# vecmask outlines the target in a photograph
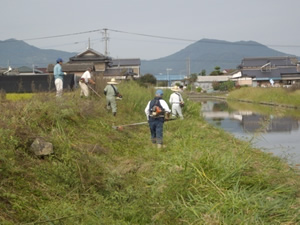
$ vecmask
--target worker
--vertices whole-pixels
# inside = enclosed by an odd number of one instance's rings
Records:
[[[181,94],[180,93],[180,88],[177,86],[175,86],[170,89],[174,92],[170,95],[169,102],[171,104],[172,112],[172,118],[178,117],[177,116],[177,114],[180,118],[181,119],[185,119],[183,118],[182,109],[183,105],[184,107],[184,102]]]
[[[163,145],[163,127],[165,119],[165,117],[168,118],[171,111],[168,105],[165,100],[162,99],[163,94],[162,90],[158,89],[155,94],[155,98],[154,99],[149,101],[145,109],[145,114],[146,114],[149,125],[151,136],[151,141],[153,144],[157,144],[157,148],[161,148],[166,146]]]
[[[81,89],[80,93],[80,97],[84,97],[82,96],[88,97],[89,95],[89,91],[88,84],[93,84],[94,86],[95,82],[91,77],[92,67],[88,67],[86,71],[84,72],[79,81],[79,85]]]
[[[117,97],[121,97],[120,92],[119,94],[118,88],[114,85],[117,85],[118,84],[115,79],[116,78],[112,78],[111,81],[107,82],[107,84],[105,88],[104,89],[104,93],[106,96],[106,106],[107,110],[112,110],[113,116],[116,116],[117,110],[117,106],[116,99]]]
[[[56,91],[56,97],[60,97],[62,96],[63,88],[63,82],[64,76],[67,73],[62,71],[62,66],[63,60],[60,58],[59,57],[56,61],[57,63],[54,67],[53,71],[54,75]]]

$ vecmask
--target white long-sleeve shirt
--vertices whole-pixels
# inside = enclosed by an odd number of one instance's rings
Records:
[[[180,93],[176,92],[175,92],[171,94],[169,99],[169,103],[172,105],[173,104],[179,104],[180,102],[184,103],[183,99]]]
[[[89,79],[91,79],[91,74],[88,70],[86,71],[85,71],[81,77],[82,78],[85,80],[85,83],[88,83]]]
[[[165,100],[161,99],[159,99],[159,101],[161,105],[161,106],[165,111],[166,112],[170,113],[171,111],[168,105]],[[149,115],[149,110],[150,104],[152,100],[150,100],[147,105],[145,109],[145,113],[147,117],[148,120],[150,113]]]

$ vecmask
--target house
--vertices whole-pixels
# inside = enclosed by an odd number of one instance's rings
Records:
[[[196,87],[200,87],[203,91],[209,92],[213,90],[213,83],[216,82],[220,83],[225,82],[231,79],[233,77],[230,75],[221,75],[217,76],[198,76],[196,81],[195,84]]]
[[[41,70],[40,70],[36,67],[33,66],[32,68],[25,66],[21,66],[23,67],[19,67],[17,70],[19,75],[27,75],[42,74],[47,74]]]
[[[238,85],[260,86],[264,87],[269,86],[284,86],[289,85],[300,82],[300,67],[299,62],[297,57],[287,56],[282,57],[270,57],[248,58],[244,58],[239,66],[240,72],[233,75],[232,80],[235,80]]]
[[[62,64],[62,70],[67,73],[71,73],[75,75],[75,79],[77,79],[86,71],[88,67],[92,67],[94,71],[93,70],[93,75],[97,77],[101,77],[105,79],[109,79],[113,78],[120,79],[125,79],[129,77],[140,77],[140,59],[136,58],[130,59],[114,59],[110,57],[104,55],[90,48],[85,51],[80,53],[75,56],[70,58],[68,62]],[[53,73],[54,64],[48,64],[48,72]]]

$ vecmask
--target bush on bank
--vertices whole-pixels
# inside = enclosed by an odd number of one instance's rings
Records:
[[[114,130],[112,126],[145,121],[144,109],[148,101],[153,98],[154,92],[153,88],[143,88],[132,82],[120,84],[119,89],[123,96],[123,100],[118,102],[118,112],[116,118],[106,111],[104,98],[79,99],[79,92],[66,93],[62,99],[56,100],[53,94],[45,94],[35,95],[32,99],[13,102],[2,102],[0,110],[0,150],[0,220],[1,224],[181,224],[298,224],[300,220],[299,213],[299,174],[280,159],[251,148],[249,143],[239,141],[230,135],[209,125],[201,118],[198,104],[187,100],[184,109],[185,120],[166,121],[164,128],[165,149],[158,149],[150,143],[150,134],[147,125],[124,127],[124,131]],[[40,136],[53,143],[55,153],[49,157],[39,158],[32,155],[28,149],[34,138]],[[168,100],[170,92],[165,90],[164,100]]]

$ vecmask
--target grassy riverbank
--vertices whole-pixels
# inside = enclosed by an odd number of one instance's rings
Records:
[[[90,100],[80,99],[78,92],[65,94],[61,101],[56,101],[53,94],[43,94],[34,96],[28,100],[1,103],[0,132],[1,136],[0,143],[0,224],[140,224],[298,224],[300,220],[299,210],[300,204],[300,184],[298,172],[276,157],[251,148],[249,143],[238,141],[232,136],[207,124],[199,115],[199,104],[187,101],[184,110],[185,120],[170,121],[165,123],[164,131],[165,149],[156,149],[150,142],[149,128],[145,125],[125,127],[123,131],[112,129],[113,125],[125,124],[145,121],[144,107],[153,96],[154,90],[143,88],[132,82],[120,84],[119,89],[124,97],[118,104],[118,116],[114,117],[104,109],[105,101],[97,97]],[[28,150],[33,140],[37,135],[53,143],[55,155],[41,159],[32,155]],[[164,98],[168,99],[170,93],[166,92]]]
[[[259,103],[270,103],[281,104],[289,106],[293,106],[299,108],[300,108],[300,90],[292,91],[288,89],[284,88],[269,88],[249,87],[245,87],[230,92],[227,97],[228,99],[254,101],[252,102]]]

